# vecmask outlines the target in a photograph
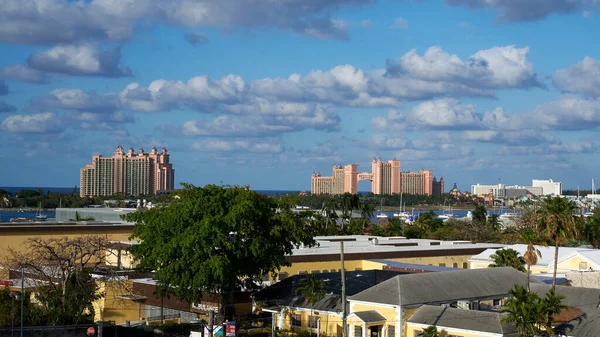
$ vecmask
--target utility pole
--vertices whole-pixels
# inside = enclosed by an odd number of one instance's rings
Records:
[[[208,337],[213,337],[214,335],[214,312],[212,309],[209,313],[208,324],[209,324],[209,328],[210,336]]]
[[[346,297],[345,279],[344,260],[344,241],[340,241],[340,252],[341,270],[340,268],[341,273],[342,291],[341,295],[342,303],[342,337],[348,337],[347,332],[347,320]]]
[[[20,329],[20,337],[23,337],[24,317],[24,295],[25,297],[24,290],[24,269],[25,268],[21,267],[21,310]]]
[[[272,313],[272,328],[271,337],[276,337],[276,324],[275,313]]]

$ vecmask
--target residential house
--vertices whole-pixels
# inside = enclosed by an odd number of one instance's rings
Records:
[[[528,283],[526,275],[510,267],[502,267],[472,270],[462,270],[433,273],[426,273],[399,275],[359,293],[349,298],[349,311],[351,315],[348,321],[349,329],[349,337],[363,337],[376,335],[380,337],[412,337],[405,333],[407,329],[407,321],[422,305],[432,305],[448,307],[454,307],[466,310],[492,310],[500,307],[502,300],[510,296],[510,291],[516,283],[524,286]],[[362,315],[367,312],[371,318],[377,313],[386,319],[374,322],[361,319]]]
[[[571,271],[588,270],[600,270],[600,250],[587,248],[575,247],[559,247],[558,265],[557,272],[562,273]],[[554,266],[554,258],[555,248],[551,246],[535,246],[541,253],[541,257],[539,257],[536,265],[531,266],[531,270],[532,274],[552,274]],[[468,260],[470,269],[486,268],[493,262],[491,257],[498,249],[487,249],[481,253],[473,256]],[[525,244],[518,244],[514,245],[509,245],[503,248],[516,250],[522,257],[525,253],[527,248]]]
[[[316,279],[324,281],[327,287],[325,297],[313,304],[309,303],[299,290],[306,275],[295,275],[264,289],[253,296],[255,307],[260,307],[263,312],[269,312],[273,315],[275,324],[279,329],[290,330],[307,330],[332,335],[341,336],[342,316],[341,283],[341,273],[336,272],[332,273],[322,273],[313,275]],[[364,271],[350,271],[345,273],[346,293],[348,297],[403,273],[395,271],[379,270],[366,270]]]

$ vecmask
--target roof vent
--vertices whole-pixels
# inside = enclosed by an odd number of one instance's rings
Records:
[[[377,245],[379,244],[379,240],[378,238],[374,238],[371,240],[372,244],[373,245]]]

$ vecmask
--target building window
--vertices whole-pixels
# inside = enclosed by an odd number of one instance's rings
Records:
[[[362,337],[362,327],[358,325],[355,325],[354,328],[354,337]]]
[[[446,264],[444,263],[439,263],[439,266],[442,267],[446,267]]]
[[[311,274],[317,274],[321,272],[318,270],[311,270]]]
[[[335,272],[340,271],[335,269],[330,269],[330,272]]]
[[[395,337],[395,326],[393,325],[388,325],[387,336],[388,337]]]
[[[579,265],[579,270],[587,270],[588,268],[587,262],[580,262]]]
[[[413,337],[420,337],[422,336],[422,332],[424,331],[418,330],[414,330],[414,332]]]
[[[290,317],[290,325],[293,327],[301,327],[301,315],[299,314],[291,314]]]
[[[453,268],[458,268],[458,263],[453,263]]]
[[[500,306],[501,304],[501,300],[499,299],[494,299],[493,302],[493,306]]]
[[[309,316],[308,328],[311,329],[318,329],[319,327],[319,317],[317,316]]]
[[[278,273],[278,278],[280,281],[285,279],[288,278],[288,273],[286,272],[282,272]]]
[[[328,273],[328,270],[324,269],[323,271],[322,269],[322,273]]]
[[[467,262],[463,262],[462,268],[464,269],[468,269],[468,263]]]
[[[355,268],[355,271],[362,271],[362,268]]]
[[[297,272],[299,273],[297,274],[302,275],[307,274],[307,272],[303,270],[301,270]]]

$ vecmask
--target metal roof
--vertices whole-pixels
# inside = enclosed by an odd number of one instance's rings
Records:
[[[408,272],[409,270],[422,271],[436,272],[443,271],[454,271],[460,269],[458,268],[446,267],[426,265],[420,264],[414,264],[394,261],[382,259],[376,259],[372,260],[368,260],[375,262],[384,264],[388,267],[406,269]]]
[[[350,301],[357,301],[406,306],[415,306],[423,304],[446,303],[462,300],[499,298],[508,296],[515,284],[527,285],[527,275],[509,267],[501,267],[470,270],[464,269],[443,272],[410,274],[397,276],[350,297]]]
[[[434,325],[440,328],[450,328],[475,331],[500,334],[512,334],[517,333],[516,328],[512,325],[502,322],[502,314],[495,312],[472,310],[466,310],[455,308],[448,308],[439,306],[423,305],[406,321],[409,323],[413,323],[430,325]]]

